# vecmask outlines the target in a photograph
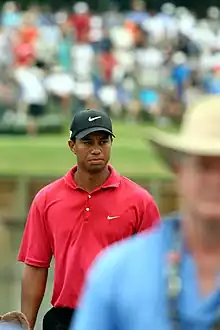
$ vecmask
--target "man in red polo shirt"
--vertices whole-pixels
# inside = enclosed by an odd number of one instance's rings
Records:
[[[105,113],[95,110],[86,110],[78,113],[72,123],[69,144],[70,149],[77,157],[77,166],[73,167],[65,176],[43,188],[36,196],[30,209],[23,237],[18,259],[25,264],[22,282],[22,311],[27,317],[33,330],[37,314],[44,295],[50,263],[53,255],[55,262],[54,287],[51,303],[53,307],[44,317],[43,330],[60,329],[68,329],[74,311],[77,307],[78,298],[84,281],[85,274],[93,261],[100,251],[111,244],[133,235],[157,224],[159,217],[158,209],[151,195],[138,185],[117,173],[112,166],[108,165],[114,135],[110,118]]]

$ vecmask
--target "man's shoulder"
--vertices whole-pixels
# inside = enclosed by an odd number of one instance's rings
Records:
[[[50,200],[50,197],[54,197],[59,191],[60,193],[61,188],[64,187],[65,183],[64,177],[62,177],[46,185],[40,189],[37,193],[35,197],[35,201],[41,201],[49,198]]]
[[[146,198],[150,200],[153,199],[152,195],[150,194],[148,190],[141,186],[137,183],[126,177],[122,176],[121,177],[121,183],[124,188],[129,191],[129,190],[138,197],[141,198]]]

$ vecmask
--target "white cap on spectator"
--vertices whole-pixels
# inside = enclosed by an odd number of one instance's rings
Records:
[[[17,10],[17,6],[15,2],[13,1],[7,1],[9,2],[5,2],[5,4],[3,6],[3,11],[9,11],[13,12]]]
[[[212,6],[208,8],[207,13],[207,17],[213,19],[218,19],[220,15],[220,11],[219,8],[215,6]]]
[[[87,3],[85,2],[77,2],[73,7],[74,12],[77,14],[83,14],[88,12],[89,11],[89,7]]]
[[[168,15],[173,15],[175,11],[175,7],[176,8],[174,4],[172,3],[164,3],[161,8],[161,12]]]
[[[66,12],[64,11],[60,11],[56,13],[54,17],[55,17],[55,21],[58,25],[61,24],[65,23],[67,20],[68,16]]]
[[[177,17],[183,17],[187,15],[189,15],[189,11],[186,7],[180,6],[181,7],[177,7],[175,13]]]
[[[176,52],[172,57],[172,62],[176,65],[178,65],[186,63],[187,59],[186,55],[182,52]]]

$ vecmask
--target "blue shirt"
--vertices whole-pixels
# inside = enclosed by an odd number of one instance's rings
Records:
[[[1,19],[2,20],[1,24],[5,27],[18,27],[21,23],[21,17],[20,13],[16,12],[12,13],[14,12],[5,12],[7,13],[3,13]]]
[[[207,77],[207,78],[204,83],[205,91],[210,94],[220,94],[220,79],[218,76],[217,78],[211,77]]]
[[[89,274],[88,278],[75,320],[71,326],[71,330],[150,330],[172,330],[172,324],[169,317],[168,307],[166,265],[166,257],[170,248],[174,227],[174,220],[168,218],[156,229],[152,231],[146,232],[109,248],[102,254],[98,258]],[[178,308],[180,313],[181,325],[181,330],[209,330],[216,317],[217,307],[220,303],[220,290],[218,289],[207,297],[202,297],[199,291],[196,276],[196,268],[192,256],[184,249],[184,254],[181,259],[181,267],[180,271],[183,283],[182,291],[178,301]]]
[[[129,13],[128,14],[126,17],[127,20],[131,21],[136,24],[139,25],[141,25],[147,18],[148,20],[149,15],[148,13],[143,11],[144,12],[140,11],[133,11]]]
[[[182,84],[186,82],[189,79],[191,71],[190,70],[186,65],[178,65],[174,67],[172,71],[172,77],[175,83],[178,84]]]
[[[1,323],[0,321],[0,330],[24,330],[24,328],[23,327],[12,323],[7,322],[3,322]]]

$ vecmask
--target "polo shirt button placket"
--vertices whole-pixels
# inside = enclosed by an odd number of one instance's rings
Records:
[[[86,212],[85,217],[85,221],[89,221],[88,220],[90,216],[90,209],[89,205],[90,207],[89,203],[89,199],[91,199],[91,195],[88,195],[88,199],[87,206],[85,210]]]

